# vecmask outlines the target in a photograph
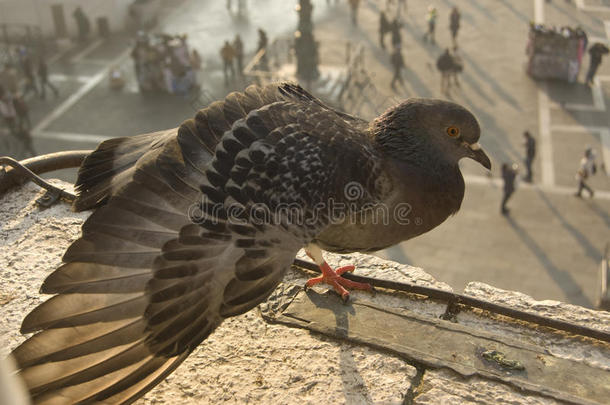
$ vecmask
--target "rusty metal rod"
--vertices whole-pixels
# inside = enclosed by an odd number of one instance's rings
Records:
[[[74,151],[57,152],[33,157],[19,162],[9,157],[0,157],[0,165],[9,166],[9,169],[0,170],[0,195],[2,195],[12,188],[22,184],[29,180],[33,181],[40,186],[48,190],[55,191],[60,190],[37,175],[62,169],[79,167],[86,156],[92,152],[91,150],[76,150]],[[62,194],[62,198],[71,198],[72,194],[61,190]]]
[[[488,311],[497,314],[533,323],[541,326],[548,327],[578,335],[594,338],[606,342],[610,342],[610,333],[604,331],[546,317],[486,301],[469,296],[450,292],[430,287],[426,287],[386,280],[378,279],[344,272],[343,276],[348,279],[358,282],[369,283],[375,287],[390,289],[426,296],[430,298],[446,302],[450,305],[463,305]],[[293,265],[319,273],[320,269],[316,264],[295,258]]]

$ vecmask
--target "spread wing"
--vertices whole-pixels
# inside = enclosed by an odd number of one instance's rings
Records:
[[[331,219],[316,208],[332,199],[344,202],[344,185],[356,179],[367,188],[375,176],[367,163],[372,153],[364,136],[349,121],[314,101],[292,96],[288,90],[279,88],[280,95],[266,99],[258,94],[260,107],[245,111],[241,102],[213,105],[182,126],[175,137],[166,134],[153,146],[143,151],[133,167],[93,158],[81,171],[82,197],[94,196],[88,202],[99,207],[84,223],[82,237],[72,244],[63,258],[65,263],[45,280],[41,292],[56,294],[25,317],[22,332],[37,332],[13,352],[23,377],[36,403],[65,403],[84,402],[131,403],[171,373],[225,318],[246,312],[264,300],[277,285],[300,247],[309,242]],[[98,183],[86,177],[97,175]],[[102,171],[91,170],[97,163]]]

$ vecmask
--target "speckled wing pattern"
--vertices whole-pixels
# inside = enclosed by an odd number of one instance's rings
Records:
[[[79,177],[80,198],[88,202],[79,208],[99,207],[83,224],[82,237],[72,244],[63,258],[65,263],[46,279],[40,291],[56,295],[32,311],[23,321],[22,332],[37,332],[13,352],[35,403],[130,403],[144,394],[171,373],[225,318],[246,312],[264,300],[277,285],[299,249],[327,224],[328,216],[314,214],[311,208],[332,198],[342,201],[345,183],[356,180],[369,187],[374,183],[375,171],[367,138],[357,127],[363,124],[326,108],[297,86],[286,85],[261,88],[249,87],[245,93],[232,93],[223,101],[212,104],[180,127],[175,137],[165,132],[159,140],[133,139],[141,145],[133,148],[128,137],[102,146],[84,164]],[[279,209],[286,204],[300,207],[297,213],[310,221],[296,224]],[[131,150],[130,164],[115,165],[121,150]],[[252,213],[262,209],[271,214],[264,222]]]

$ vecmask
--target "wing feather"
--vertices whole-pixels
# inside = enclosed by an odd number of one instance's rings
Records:
[[[336,179],[338,169],[356,175],[359,158],[368,153],[362,133],[347,118],[331,110],[296,85],[249,87],[242,93],[231,93],[224,101],[211,104],[177,129],[104,143],[87,159],[79,175],[77,209],[99,207],[84,224],[82,237],[71,245],[63,257],[65,263],[47,278],[41,291],[57,294],[31,312],[23,321],[22,332],[37,332],[13,352],[35,402],[49,404],[82,402],[131,403],[172,372],[225,318],[248,311],[264,300],[276,287],[300,247],[312,239],[328,221],[324,215],[313,218],[312,206],[328,198],[342,195],[345,178]],[[314,221],[307,226],[277,209],[282,203],[299,204],[298,215]],[[254,206],[268,207],[270,216],[263,222],[253,221]],[[345,148],[347,138],[360,137]]]

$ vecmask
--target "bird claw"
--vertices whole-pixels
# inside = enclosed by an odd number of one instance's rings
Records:
[[[355,282],[341,277],[341,275],[347,272],[352,272],[355,268],[355,266],[351,265],[341,267],[336,270],[332,270],[328,264],[325,261],[320,267],[322,271],[322,276],[316,277],[308,280],[305,285],[306,289],[320,283],[328,284],[333,287],[334,291],[339,294],[344,303],[348,302],[350,293],[349,293],[348,289],[353,289],[364,290],[372,292],[374,291],[370,284],[366,283]]]

